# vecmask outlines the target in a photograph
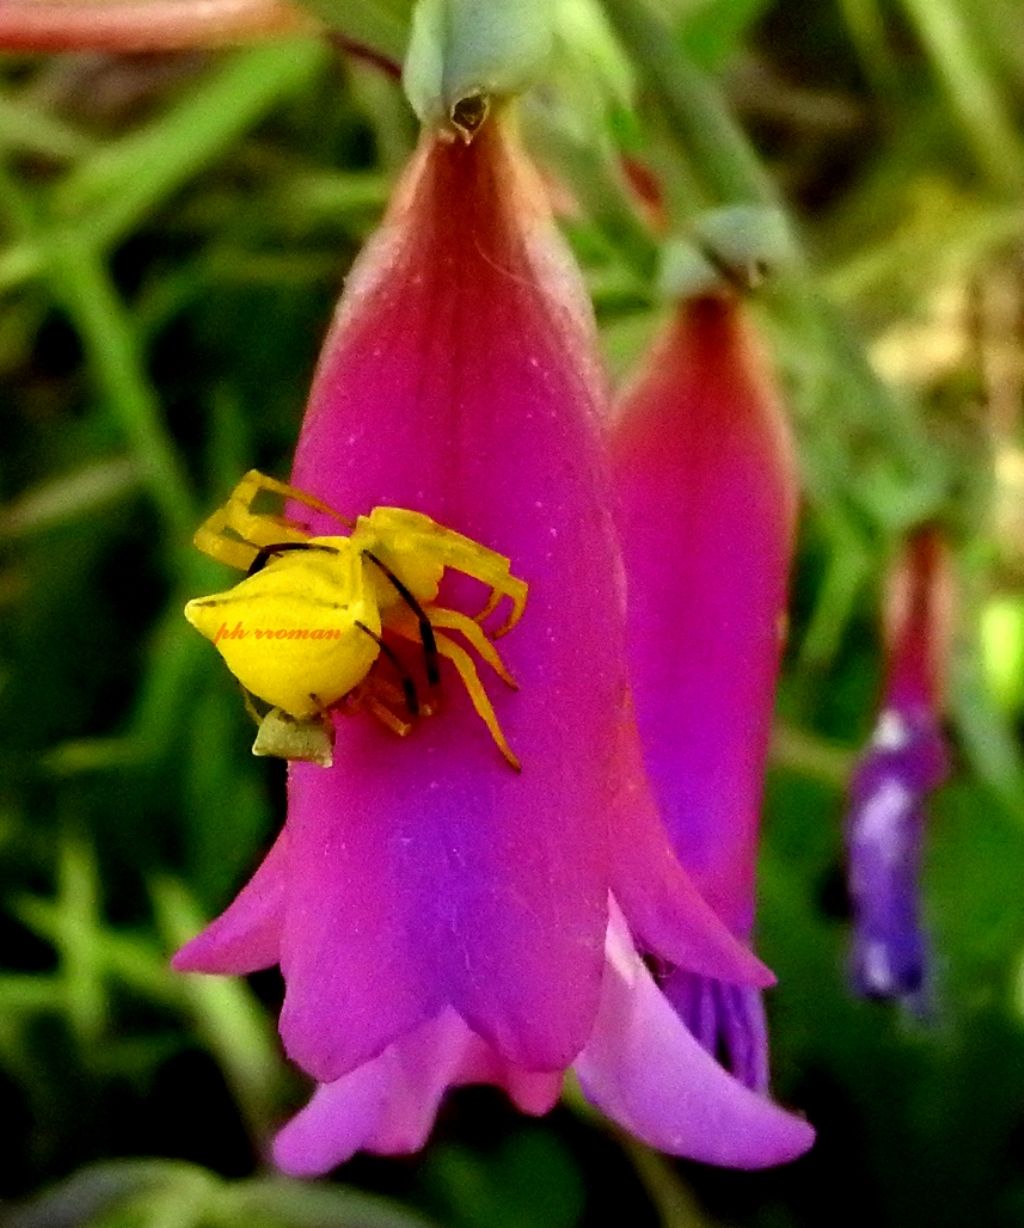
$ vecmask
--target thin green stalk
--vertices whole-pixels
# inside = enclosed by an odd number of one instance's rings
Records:
[[[222,1069],[250,1129],[253,1140],[261,1144],[280,1115],[287,1075],[283,1059],[279,1054],[268,1019],[244,982],[192,975],[183,979],[185,995],[195,1019],[195,1027]],[[167,879],[153,886],[153,899],[159,930],[168,948],[180,947],[200,930],[205,920],[185,886]]]
[[[619,1140],[658,1215],[662,1228],[714,1228],[713,1223],[700,1209],[696,1201],[673,1169],[668,1159],[625,1134],[619,1134]]]
[[[657,1213],[662,1228],[714,1228],[713,1221],[707,1218],[690,1192],[673,1167],[671,1159],[653,1150],[613,1125],[586,1099],[576,1078],[571,1076],[566,1079],[563,1091],[563,1103],[583,1120],[603,1130],[615,1139],[629,1160]]]
[[[138,339],[125,306],[114,287],[101,257],[96,251],[63,235],[55,236],[49,264],[54,285],[83,344],[96,381],[129,442],[130,448],[173,541],[187,542],[196,520],[193,498],[179,454],[165,426],[155,392],[145,370]]]
[[[642,0],[603,0],[611,22],[637,62],[642,65],[655,85],[670,125],[720,203],[753,202],[778,205],[776,188],[726,107],[719,91],[678,49],[671,28]]]
[[[876,94],[883,98],[892,98],[898,89],[899,73],[888,33],[878,0],[839,0],[839,6],[846,26],[856,50],[861,67],[871,83]]]
[[[79,245],[89,243],[104,251],[116,245],[148,215],[225,152],[243,134],[286,97],[302,88],[324,64],[330,52],[318,42],[274,43],[237,52],[196,83],[177,106],[78,164],[52,192],[52,213],[62,220],[70,242]],[[0,292],[45,273],[47,252],[53,237],[45,225],[0,255]]]
[[[922,40],[960,120],[977,162],[996,186],[1019,191],[1024,182],[1024,147],[1018,137],[1015,125],[973,40],[962,10],[953,0],[903,0],[903,6]]]
[[[148,124],[98,152],[96,156],[78,164],[53,192],[53,211],[56,217],[81,219],[82,232],[104,249],[135,229],[143,218],[233,145],[241,135],[283,99],[302,88],[325,63],[329,53],[322,44],[303,40],[259,46],[233,54],[194,87],[177,105]]]

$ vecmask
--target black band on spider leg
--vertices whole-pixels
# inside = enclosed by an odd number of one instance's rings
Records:
[[[406,585],[401,581],[391,569],[369,550],[363,550],[363,556],[376,565],[387,578],[403,600],[416,616],[424,649],[425,669],[428,684],[432,687],[437,687],[440,683],[440,674],[439,657],[434,630],[422,606]]]
[[[407,708],[411,716],[418,716],[420,712],[420,703],[415,683],[398,654],[381,637],[365,624],[357,620],[354,625],[374,640],[383,655],[389,660],[396,670],[399,676],[406,701]]]
[[[338,554],[337,548],[320,544],[304,542],[282,542],[272,544],[259,548],[257,553],[247,571],[247,578],[260,572],[267,564],[274,555],[289,551],[304,550],[312,550]]]

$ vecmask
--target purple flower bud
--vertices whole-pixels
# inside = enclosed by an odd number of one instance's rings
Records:
[[[940,724],[942,677],[949,637],[951,583],[946,549],[936,530],[925,528],[910,538],[888,582],[885,616],[886,681],[885,700],[871,740],[854,773],[846,829],[849,891],[854,911],[852,974],[857,991],[867,997],[901,999],[920,1007],[926,986],[927,944],[920,920],[919,883],[927,795],[947,777],[948,758]]]

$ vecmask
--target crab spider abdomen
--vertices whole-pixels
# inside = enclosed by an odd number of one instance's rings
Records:
[[[296,718],[312,717],[345,696],[365,678],[380,651],[374,636],[380,635],[381,623],[375,590],[367,583],[359,550],[345,537],[309,538],[309,549],[295,550],[272,557],[265,567],[228,590],[189,602],[184,613],[190,622],[217,647],[230,671],[250,693]]]

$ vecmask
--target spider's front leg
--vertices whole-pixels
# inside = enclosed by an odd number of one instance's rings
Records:
[[[374,509],[368,520],[382,541],[401,539],[404,547],[432,560],[443,567],[459,571],[488,586],[492,591],[486,604],[473,618],[479,624],[496,610],[503,599],[509,598],[511,610],[506,620],[491,634],[491,638],[498,638],[508,633],[520,620],[525,610],[528,588],[527,583],[511,574],[510,559],[464,535],[440,525],[425,515],[404,509],[387,507]]]
[[[309,535],[283,517],[253,511],[253,506],[260,495],[266,492],[299,502],[348,525],[349,521],[320,500],[253,469],[242,477],[225,503],[210,516],[195,533],[193,540],[196,547],[209,556],[242,570],[249,569],[262,548],[281,543],[304,543]]]
[[[279,493],[281,484],[254,469],[244,475],[223,505],[211,514],[196,531],[193,538],[194,545],[208,556],[241,570],[248,570],[262,548],[278,542],[304,542],[306,535],[279,517],[253,512],[252,506],[263,490]]]
[[[489,633],[489,638],[496,639],[505,635],[519,622],[525,611],[528,592],[528,583],[511,574],[509,559],[451,530],[441,529],[440,534],[433,534],[424,541],[424,549],[428,550],[447,568],[459,571],[490,587],[491,593],[486,603],[473,617],[474,622],[481,623],[497,610],[503,600],[507,598],[511,607],[507,617],[499,626]]]

